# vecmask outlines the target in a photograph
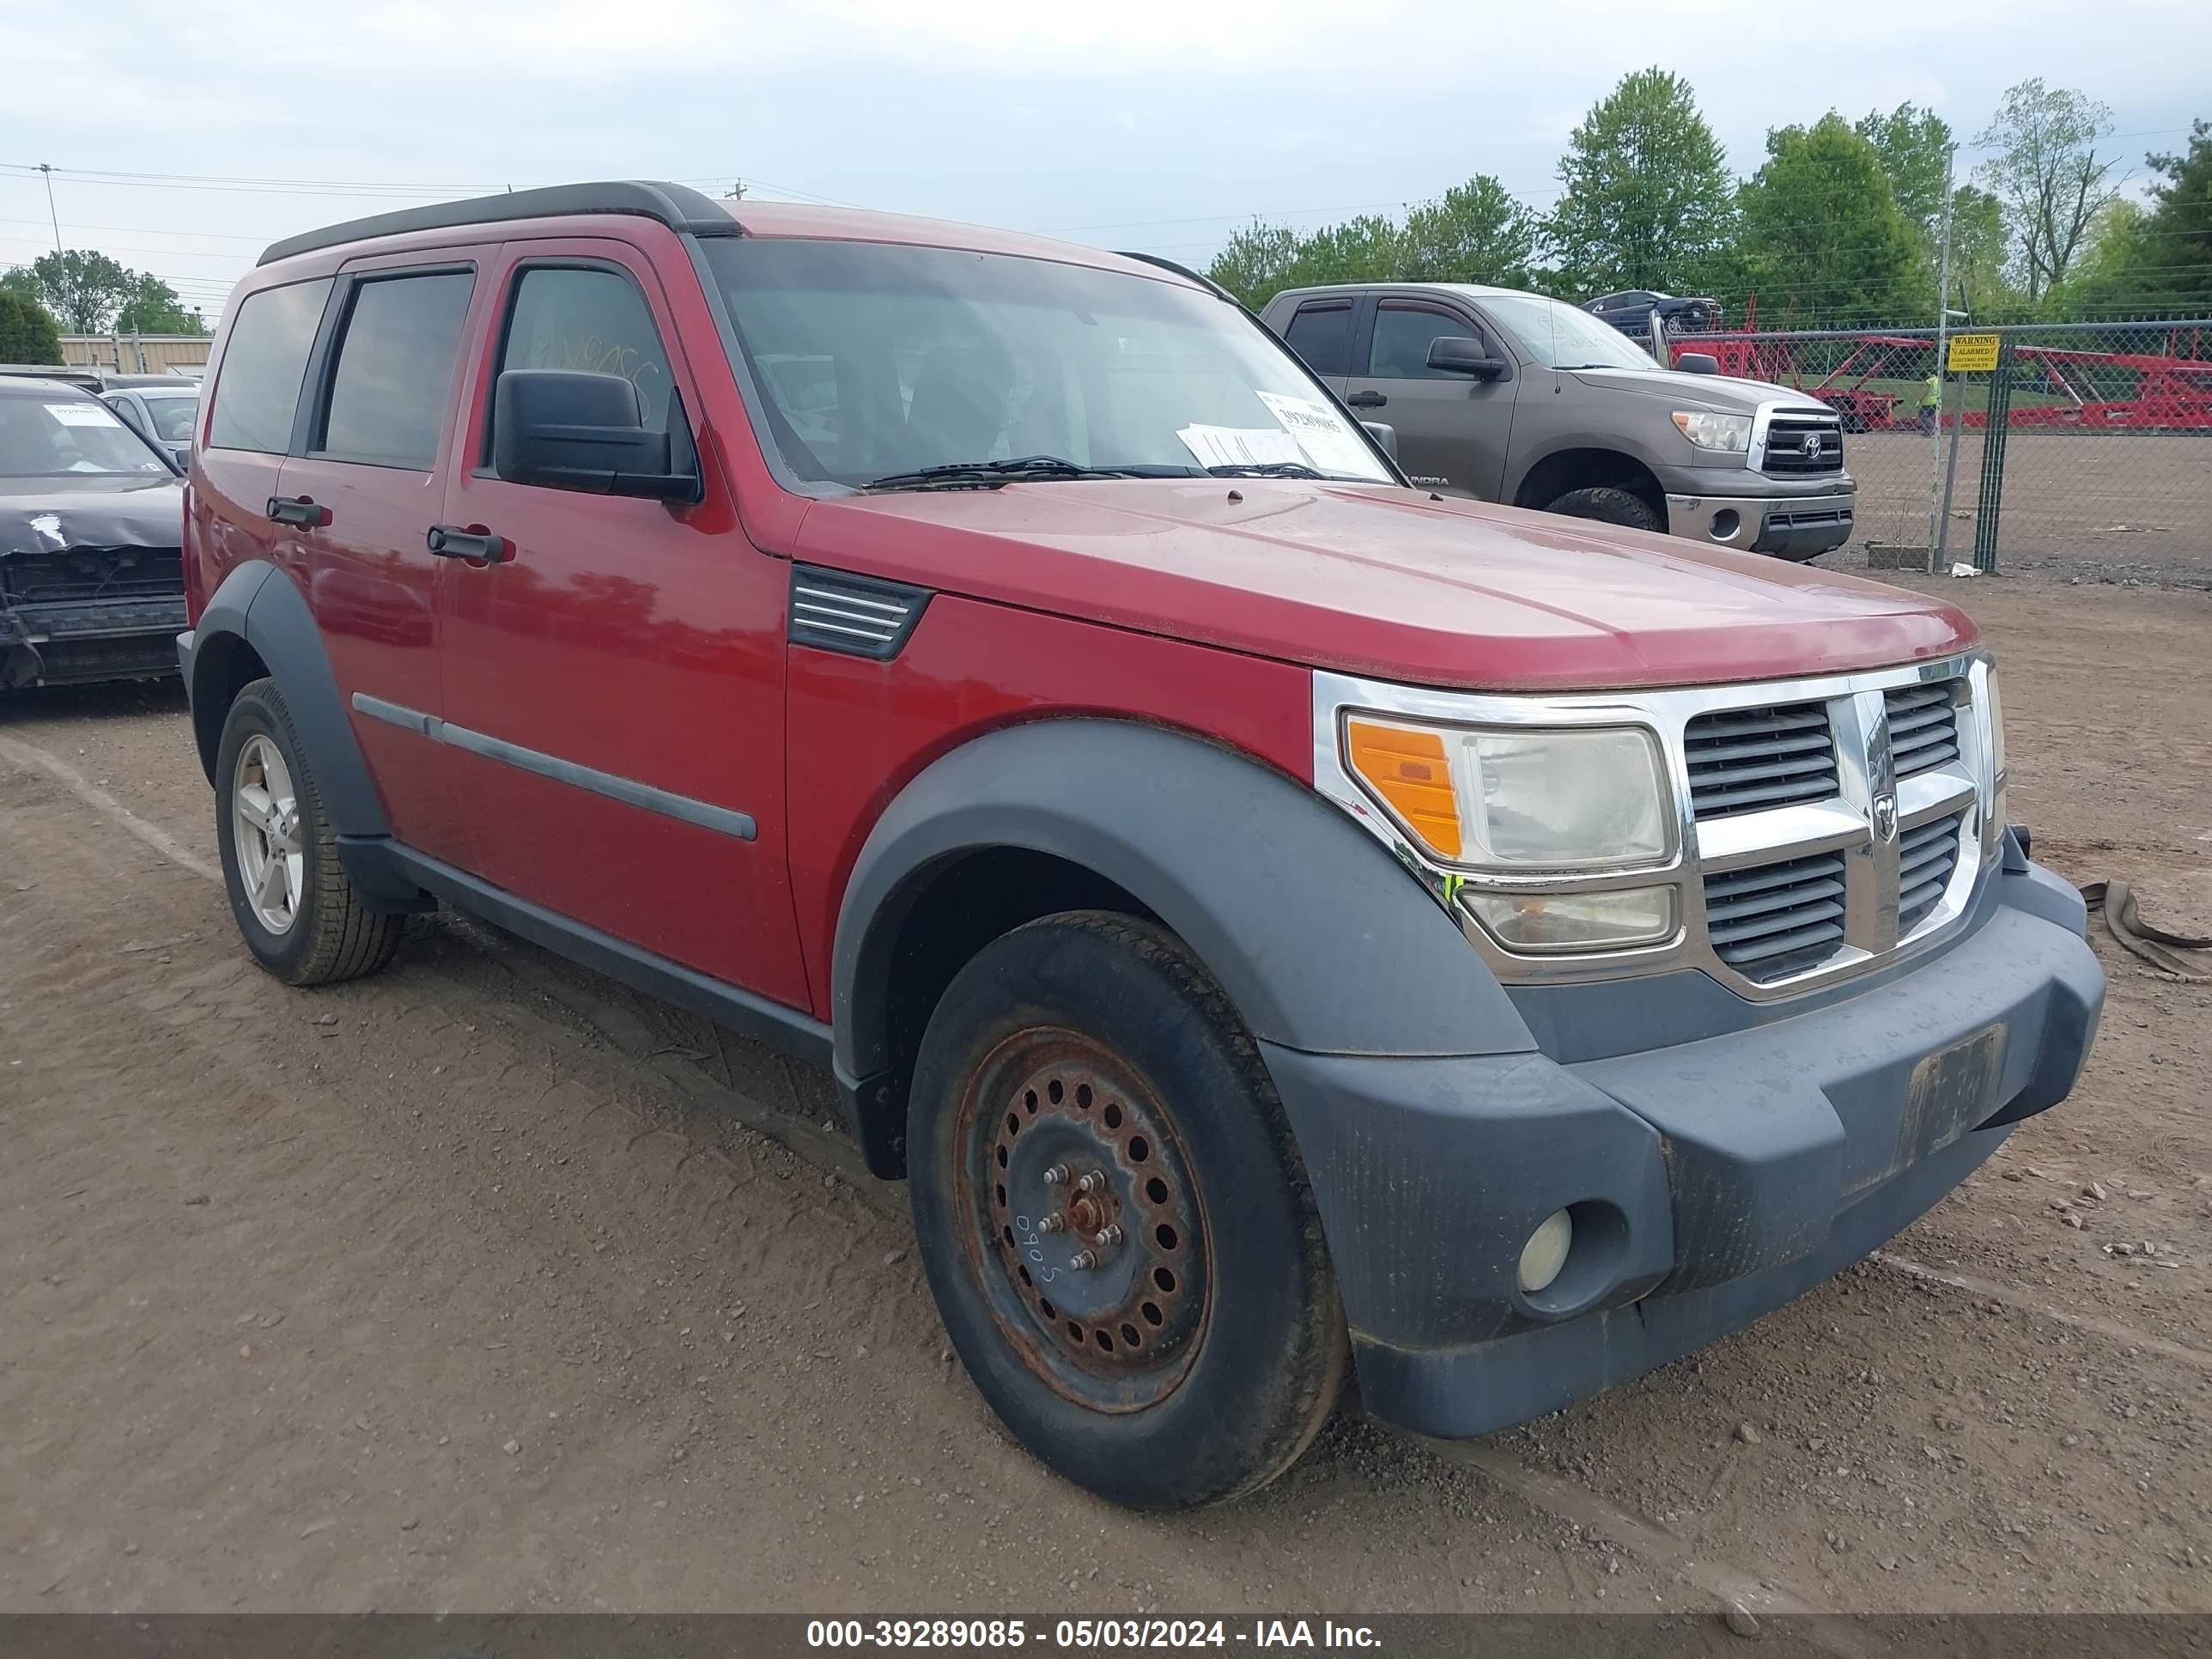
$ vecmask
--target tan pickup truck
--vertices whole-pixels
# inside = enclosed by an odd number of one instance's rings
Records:
[[[1362,418],[1393,428],[1399,461],[1417,483],[1486,500],[1601,520],[1802,562],[1843,545],[1852,535],[1856,485],[1844,469],[1843,428],[1834,410],[1778,385],[1661,368],[1632,340],[1598,317],[1534,293],[1471,285],[1395,283],[1288,289],[1268,302],[1262,318]]]

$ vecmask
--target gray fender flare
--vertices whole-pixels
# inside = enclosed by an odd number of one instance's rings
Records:
[[[872,1091],[878,1107],[903,1104],[905,1079],[895,1079],[889,1006],[895,939],[934,869],[965,853],[1007,847],[1053,854],[1104,877],[1138,899],[1195,951],[1261,1041],[1311,1053],[1436,1056],[1534,1052],[1536,1043],[1493,975],[1428,893],[1370,834],[1307,787],[1250,758],[1190,736],[1133,722],[1066,718],[1000,729],[936,760],[896,797],[868,836],[844,892],[832,957],[834,1065],[856,1115]]]
[[[222,716],[209,702],[228,677],[226,641],[242,641],[264,663],[282,692],[333,826],[342,837],[387,836],[389,823],[352,726],[312,612],[296,585],[274,565],[256,559],[235,566],[212,594],[181,653],[204,767],[212,781]]]

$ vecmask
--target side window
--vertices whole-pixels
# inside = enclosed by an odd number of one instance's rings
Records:
[[[128,399],[118,395],[112,395],[101,398],[103,402],[128,425],[143,436],[146,435],[144,423],[140,417],[137,410]]]
[[[666,355],[642,293],[626,274],[607,269],[536,266],[523,269],[515,289],[497,369],[553,369],[613,374],[629,380],[636,390],[644,424],[649,430],[665,430],[672,386]],[[488,443],[483,459],[488,465],[491,455]]]
[[[324,278],[256,291],[242,301],[219,368],[209,441],[210,447],[281,454],[289,451],[304,373],[331,286],[331,279]]]
[[[1368,373],[1371,377],[1395,379],[1464,379],[1426,366],[1431,343],[1440,337],[1475,337],[1473,330],[1457,319],[1436,309],[1386,303],[1378,308],[1374,327]]]
[[[322,432],[312,450],[331,459],[428,471],[435,463],[439,434],[448,409],[460,337],[474,279],[469,271],[447,271],[364,280],[356,286],[337,353]]]
[[[1350,361],[1352,307],[1348,301],[1310,302],[1301,307],[1293,317],[1285,337],[1286,343],[1315,374],[1325,376],[1346,376],[1352,372]]]

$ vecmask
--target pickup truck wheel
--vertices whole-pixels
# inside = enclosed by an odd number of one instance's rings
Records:
[[[1624,489],[1610,487],[1589,487],[1569,491],[1553,500],[1544,510],[1555,514],[1582,518],[1657,532],[1665,529],[1659,515],[1646,501]]]
[[[230,705],[219,743],[216,771],[218,848],[230,906],[247,948],[265,969],[289,984],[310,987],[362,976],[384,968],[396,951],[404,926],[404,916],[373,911],[356,896],[337,856],[337,842],[281,693],[273,679],[264,678],[246,685]]]
[[[919,1249],[953,1345],[987,1401],[1033,1455],[1066,1477],[1115,1502],[1152,1510],[1192,1507],[1256,1489],[1296,1462],[1336,1402],[1347,1359],[1344,1322],[1310,1192],[1271,1081],[1229,1002],[1182,944],[1157,926],[1107,913],[1067,913],[1025,926],[984,947],[956,976],[929,1022],[918,1060],[909,1108],[909,1182]]]

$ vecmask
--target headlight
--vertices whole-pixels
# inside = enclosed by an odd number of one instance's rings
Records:
[[[1460,866],[1513,874],[1662,863],[1673,846],[1671,801],[1654,735],[1639,726],[1534,731],[1434,727],[1352,716],[1342,736],[1348,768],[1432,854]]]
[[[1705,411],[1673,411],[1673,421],[1692,445],[1702,449],[1736,453],[1747,453],[1753,424],[1752,416]]]
[[[1988,747],[1993,779],[2000,788],[2004,783],[2007,771],[2002,714],[1997,673],[1992,665],[1986,672],[1986,716],[1988,723]]]
[[[2007,775],[2002,706],[1996,672],[1993,666],[1985,671],[1983,708],[1985,723],[1984,746],[1989,765],[1990,792],[1984,823],[1984,846],[1992,851],[1998,846],[2008,825]]]

